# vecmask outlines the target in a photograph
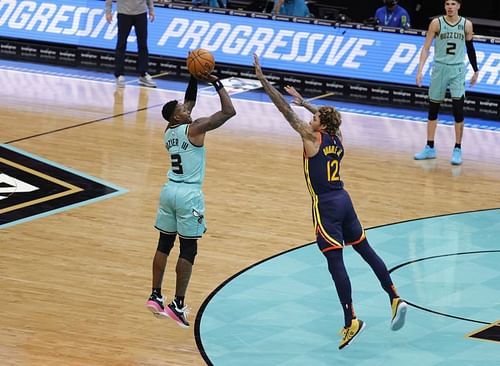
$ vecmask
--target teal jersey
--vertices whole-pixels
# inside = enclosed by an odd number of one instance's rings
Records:
[[[437,62],[450,65],[459,64],[463,64],[465,59],[465,27],[466,19],[462,16],[456,25],[451,25],[447,23],[443,15],[438,18],[440,26],[440,31],[435,40],[435,51],[434,60]]]
[[[202,185],[205,174],[205,146],[196,146],[191,143],[187,136],[189,125],[184,124],[166,130],[164,136],[165,145],[170,155],[171,165],[167,175],[170,181],[183,183],[196,184]]]

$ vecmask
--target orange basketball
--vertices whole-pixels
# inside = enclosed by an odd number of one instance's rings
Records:
[[[202,72],[207,71],[205,72],[211,73],[215,66],[215,61],[213,55],[207,50],[199,48],[190,52],[190,53],[187,59],[187,66],[188,70],[191,74],[195,76]]]

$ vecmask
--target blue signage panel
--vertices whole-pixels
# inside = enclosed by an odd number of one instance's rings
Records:
[[[425,38],[420,36],[289,22],[156,7],[156,21],[149,24],[148,46],[151,54],[182,58],[186,57],[189,50],[200,47],[210,50],[214,55],[217,62],[246,66],[252,66],[254,51],[260,55],[262,67],[294,72],[414,85],[421,47]],[[0,0],[0,36],[41,41],[54,42],[88,47],[114,49],[117,35],[116,18],[110,25],[106,21],[103,0],[54,0],[50,1],[16,0]],[[467,90],[500,95],[500,45],[475,42],[481,72],[478,84],[473,87],[467,86]],[[431,52],[424,70],[424,84],[428,86],[431,63],[433,56]],[[129,50],[136,51],[135,37],[129,37]],[[467,64],[467,80],[472,76],[472,69]],[[112,8],[116,12],[116,3]]]

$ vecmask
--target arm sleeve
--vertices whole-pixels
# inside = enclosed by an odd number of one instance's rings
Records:
[[[196,101],[197,97],[198,84],[197,79],[193,76],[191,76],[189,82],[185,95],[185,101]]]
[[[154,5],[153,0],[147,0],[147,4],[148,10],[149,12],[153,12],[154,14]]]
[[[477,60],[475,49],[472,40],[464,42],[466,43],[466,45],[468,58],[472,67],[475,73],[476,72],[478,71]]]
[[[105,3],[105,10],[106,14],[108,14],[112,12],[112,0],[106,0]]]

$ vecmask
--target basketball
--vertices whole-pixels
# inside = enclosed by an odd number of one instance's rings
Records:
[[[202,72],[206,72],[211,73],[215,66],[215,61],[213,55],[207,50],[200,48],[190,51],[187,61],[187,66],[188,70],[192,75],[196,76]]]

